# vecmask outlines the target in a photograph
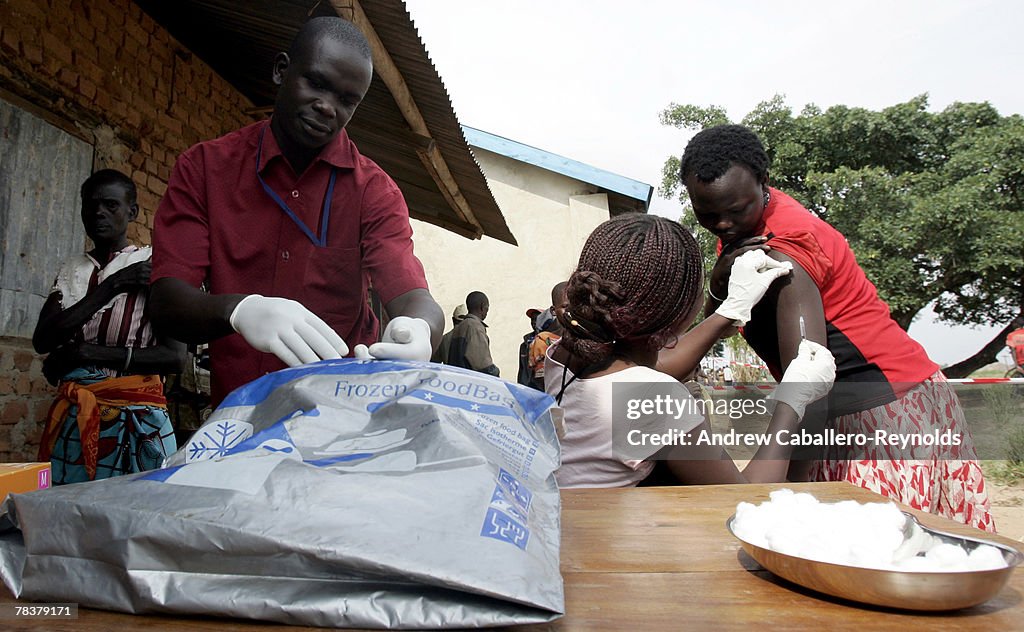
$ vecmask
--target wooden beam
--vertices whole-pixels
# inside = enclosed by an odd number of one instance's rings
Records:
[[[445,229],[466,238],[473,239],[479,239],[480,237],[476,227],[469,225],[454,222],[454,221],[435,215],[410,210],[410,217]]]
[[[274,105],[261,106],[255,106],[245,109],[242,113],[254,118],[265,118],[269,116],[273,113]]]
[[[405,129],[395,130],[383,130],[366,126],[355,126],[350,125],[347,129],[353,138],[370,140],[378,144],[388,145],[410,146],[418,150],[430,151],[436,143],[433,138],[420,135]]]
[[[413,146],[416,153],[449,205],[465,223],[475,227],[476,233],[473,238],[480,238],[483,234],[483,229],[462,193],[443,156],[434,142],[424,119],[400,71],[365,14],[358,0],[330,0],[330,4],[340,16],[354,23],[365,35],[370,45],[375,71],[390,92],[413,134],[421,140]]]

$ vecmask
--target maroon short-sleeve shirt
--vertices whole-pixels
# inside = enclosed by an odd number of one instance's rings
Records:
[[[266,120],[214,140],[200,143],[183,153],[177,161],[155,219],[152,281],[172,276],[197,287],[205,281],[213,294],[259,294],[294,299],[327,321],[352,349],[356,344],[371,344],[377,340],[378,322],[366,302],[370,284],[385,303],[413,289],[427,288],[423,267],[414,254],[408,208],[396,184],[377,164],[361,155],[344,130],[300,176],[295,174],[283,156]],[[233,389],[283,365],[275,356],[255,351],[236,333],[211,343],[212,392],[215,405]],[[314,235],[321,235],[324,203],[332,169],[337,173],[326,220],[326,244],[317,246],[265,191],[257,176],[257,172]],[[262,152],[257,166],[257,147],[262,137]]]

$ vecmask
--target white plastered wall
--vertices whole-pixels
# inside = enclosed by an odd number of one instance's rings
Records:
[[[544,309],[550,305],[550,289],[558,282],[566,280],[575,267],[583,243],[596,226],[609,218],[607,196],[592,185],[488,151],[474,148],[474,152],[510,228],[519,243],[518,248],[490,238],[470,240],[430,224],[413,220],[415,251],[424,265],[431,293],[445,311],[447,328],[451,327],[450,315],[471,290],[483,291],[490,299],[490,312],[486,320],[493,358],[504,378],[515,382],[518,370],[518,348],[530,327],[525,311],[531,307]]]

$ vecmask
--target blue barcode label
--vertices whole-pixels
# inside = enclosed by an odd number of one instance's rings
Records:
[[[492,494],[482,530],[481,536],[493,538],[511,543],[525,551],[529,538],[528,517],[533,495],[530,490],[510,473],[503,469],[499,469],[498,481]]]
[[[498,485],[507,492],[507,493],[518,506],[524,515],[528,514],[533,495],[530,490],[510,473],[504,469],[500,469],[498,479]]]
[[[524,551],[527,546],[530,535],[530,530],[507,514],[489,506],[480,536],[492,538],[511,543]]]

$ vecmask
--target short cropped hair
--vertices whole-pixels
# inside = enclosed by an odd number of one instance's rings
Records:
[[[323,16],[313,18],[304,23],[293,40],[287,52],[288,56],[293,59],[307,51],[310,44],[323,38],[331,38],[337,41],[350,45],[358,51],[367,59],[373,61],[370,46],[364,34],[351,22],[339,17]]]
[[[468,294],[465,302],[467,309],[470,313],[477,311],[485,305],[489,303],[487,296],[483,292],[477,291],[473,291]]]
[[[680,178],[683,183],[691,175],[695,175],[698,181],[706,183],[719,179],[734,164],[740,164],[748,167],[759,182],[767,176],[770,160],[761,141],[756,134],[745,126],[728,124],[708,128],[695,135],[687,145],[681,161]]]
[[[567,281],[562,281],[553,286],[551,293],[551,298],[552,306],[556,306],[560,304],[563,296],[566,293]]]
[[[137,205],[137,189],[135,184],[129,176],[117,170],[111,169],[103,169],[93,173],[90,177],[85,180],[81,186],[80,192],[83,202],[99,187],[111,184],[119,184],[123,186],[125,190],[127,199],[130,205]]]

